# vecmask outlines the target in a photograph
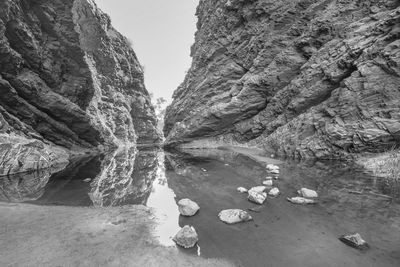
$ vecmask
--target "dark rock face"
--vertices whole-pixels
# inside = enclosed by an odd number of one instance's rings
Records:
[[[174,94],[174,100],[167,110],[164,131],[169,146],[213,146],[227,144],[245,144],[275,150],[278,154],[299,158],[338,158],[349,157],[354,153],[367,151],[378,152],[400,143],[400,2],[395,0],[344,1],[340,0],[253,0],[249,1],[237,0],[216,1],[212,0],[201,0],[197,11],[198,29],[192,51],[193,63],[184,81]]]
[[[156,119],[149,95],[144,86],[143,71],[134,52],[126,39],[112,27],[109,17],[97,8],[93,0],[2,0],[0,4],[0,134],[1,140],[0,157],[5,158],[11,151],[8,144],[15,144],[8,138],[24,140],[22,146],[26,143],[35,143],[36,149],[31,146],[29,154],[43,155],[43,149],[54,152],[56,158],[66,158],[71,151],[103,149],[127,145],[158,142],[160,137],[156,129]],[[7,171],[16,172],[16,167],[0,161],[0,176]],[[24,161],[25,156],[21,155],[20,171],[29,170]],[[53,159],[47,156],[48,165],[52,165]],[[46,167],[41,163],[39,167]]]

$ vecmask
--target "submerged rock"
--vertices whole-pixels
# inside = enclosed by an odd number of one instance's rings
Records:
[[[361,249],[365,249],[369,248],[369,246],[367,242],[361,238],[361,235],[357,233],[349,235],[344,235],[340,237],[339,236],[339,240],[348,245],[355,248]]]
[[[228,224],[234,224],[242,222],[246,222],[252,220],[252,218],[247,212],[240,209],[228,209],[220,212],[218,216],[220,220]]]
[[[245,193],[249,191],[245,188],[243,187],[238,187],[237,190],[239,193]]]
[[[280,193],[279,189],[275,187],[276,188],[272,188],[268,193],[268,195],[272,196],[273,197],[277,197]]]
[[[317,192],[313,190],[305,188],[301,188],[303,189],[298,190],[298,194],[303,197],[306,198],[317,198],[318,196]]]
[[[173,237],[173,241],[177,243],[180,246],[186,248],[190,248],[195,246],[198,241],[198,236],[196,231],[194,227],[187,225],[186,225]]]
[[[91,178],[87,178],[82,181],[86,183],[92,182],[91,181],[92,179]]]
[[[182,199],[177,203],[178,205],[178,209],[181,215],[186,216],[192,216],[196,214],[199,210],[200,209],[199,205],[195,202],[189,199],[185,198],[186,199]]]
[[[313,204],[318,203],[315,200],[309,199],[302,197],[293,197],[291,198],[287,198],[288,201],[295,204]]]
[[[264,203],[266,199],[267,195],[265,192],[260,192],[253,190],[249,190],[248,193],[248,200],[257,204],[261,204],[260,205]]]

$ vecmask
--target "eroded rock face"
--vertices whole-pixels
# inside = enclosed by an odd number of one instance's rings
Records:
[[[164,132],[169,146],[213,146],[244,143],[262,148],[275,150],[278,154],[299,158],[336,158],[351,157],[352,153],[368,151],[373,152],[381,151],[400,142],[400,11],[399,2],[395,0],[339,1],[281,0],[229,0],[223,1],[201,0],[197,11],[198,20],[196,38],[191,52],[193,62],[184,81],[174,94],[174,100],[167,110]]]
[[[149,95],[144,86],[142,69],[127,39],[114,29],[108,16],[98,9],[93,0],[37,0],[33,1],[13,0],[0,1],[0,139],[24,139],[24,143],[35,143],[38,149],[30,148],[32,155],[44,155],[53,153],[56,157],[65,158],[71,151],[88,150],[102,150],[123,145],[134,145],[138,143],[156,143],[160,138],[156,130],[156,120]],[[7,162],[0,162],[0,169],[6,169],[11,172],[30,170],[29,164],[24,162],[30,160],[24,155],[17,155],[22,161],[23,167],[9,166]],[[3,146],[0,153],[6,154],[12,151]],[[51,156],[45,159],[52,161]]]

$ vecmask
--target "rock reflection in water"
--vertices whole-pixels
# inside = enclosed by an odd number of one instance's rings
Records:
[[[45,169],[39,171],[28,173],[23,173],[7,176],[0,177],[0,201],[7,202],[22,202],[31,201],[35,200],[39,198],[43,195],[45,191],[45,187],[53,173],[59,171],[59,169]]]
[[[145,204],[151,191],[152,183],[156,176],[157,166],[157,151],[152,150],[146,151],[137,151],[136,148],[127,148],[118,150],[111,154],[105,156],[101,164],[101,170],[95,179],[91,184],[90,198],[95,206],[118,206],[128,204]]]

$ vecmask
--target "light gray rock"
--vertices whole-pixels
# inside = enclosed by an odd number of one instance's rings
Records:
[[[344,243],[352,247],[360,249],[365,249],[369,248],[369,246],[367,242],[363,239],[359,233],[354,233],[356,234],[344,235],[339,238],[339,240],[340,240]]]
[[[268,195],[273,197],[277,197],[280,193],[279,189],[276,187],[272,188],[268,193]]]
[[[287,198],[288,201],[294,204],[313,204],[318,203],[315,200],[311,199],[309,199],[301,197],[294,197],[290,198]]]
[[[263,180],[263,185],[267,187],[272,187],[273,185],[273,181],[271,180],[265,180],[264,182]]]
[[[245,193],[249,191],[245,188],[243,187],[238,187],[237,190],[239,193]]]
[[[310,189],[304,188],[300,188],[302,189],[298,190],[298,194],[303,197],[306,198],[318,198],[318,193],[315,191]]]
[[[220,220],[228,224],[234,224],[238,223],[245,222],[252,220],[252,218],[247,212],[240,209],[228,209],[220,212],[218,216]]]
[[[178,209],[181,215],[186,216],[192,216],[196,214],[199,210],[200,209],[199,205],[195,202],[189,199],[185,198],[178,201]]]
[[[265,186],[254,186],[256,187],[252,187],[252,188],[248,190],[250,191],[254,191],[260,193],[262,193],[266,191],[267,189],[267,187]]]
[[[173,237],[173,241],[174,241],[180,246],[185,248],[189,248],[193,247],[197,244],[198,240],[198,235],[194,227],[187,225],[186,225]]]
[[[257,204],[258,204],[262,205],[265,201],[267,196],[267,193],[263,192],[261,192],[253,190],[249,190],[248,193],[248,200]]]

